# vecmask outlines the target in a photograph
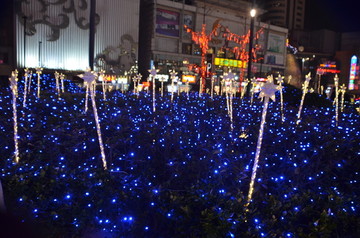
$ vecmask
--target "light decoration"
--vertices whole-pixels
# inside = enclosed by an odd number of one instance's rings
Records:
[[[137,98],[139,97],[139,93],[140,89],[139,88],[140,82],[142,78],[142,75],[139,73],[138,72],[135,76],[135,80],[134,87],[136,87],[136,89],[135,93],[137,94]]]
[[[350,90],[354,90],[355,88],[356,69],[358,63],[358,59],[357,56],[353,55],[350,62],[350,72],[348,88]]]
[[[260,98],[264,100],[260,126],[258,139],[256,149],[254,162],[252,170],[251,181],[250,180],[249,190],[247,198],[247,202],[245,206],[247,208],[251,202],[254,189],[254,185],[258,166],[260,153],[261,149],[264,130],[264,126],[266,122],[266,116],[269,103],[269,99],[271,99],[275,102],[275,93],[279,90],[277,85],[273,84],[272,77],[269,77],[266,83],[264,83],[262,87],[260,92],[259,97]]]
[[[31,70],[29,73],[29,78],[28,82],[27,93],[30,94],[31,88],[32,79],[33,73]]]
[[[134,75],[132,79],[133,79],[133,86],[134,84],[133,88],[134,86],[133,92],[134,96],[137,92],[137,75]]]
[[[220,30],[219,30],[222,37],[228,42],[233,42],[239,45],[232,48],[227,49],[227,50],[231,50],[234,54],[236,59],[241,61],[240,65],[240,69],[241,67],[239,79],[240,83],[244,81],[243,79],[244,79],[245,72],[247,68],[247,64],[249,60],[249,54],[247,49],[250,41],[250,28],[248,31],[245,35],[240,35],[232,33],[227,27],[221,26]],[[251,50],[252,58],[252,62],[256,62],[264,58],[258,57],[257,52],[261,49],[261,45],[255,44],[253,48],[248,50]],[[253,39],[255,43],[257,41],[256,40],[260,38],[260,37],[263,32],[263,28],[260,28],[254,35]]]
[[[290,86],[292,79],[292,75],[289,75],[288,78],[288,83]]]
[[[164,84],[165,78],[160,78],[160,80],[159,80],[161,84],[161,97],[165,96],[164,95]]]
[[[25,70],[24,68],[24,87],[23,102],[23,106],[25,109],[26,105],[26,101],[28,92],[28,86],[29,88],[28,82],[29,78],[30,70],[26,68]]]
[[[339,90],[341,94],[341,112],[345,111],[344,110],[344,99],[346,91],[346,87],[344,83],[341,87],[340,85],[340,90]]]
[[[71,93],[79,93],[84,91],[69,81],[66,100],[57,100],[56,95],[49,94],[40,101],[33,97],[28,98],[29,115],[18,118],[28,132],[22,136],[21,151],[27,151],[19,164],[12,163],[12,137],[3,136],[12,133],[12,120],[3,120],[0,126],[0,137],[2,141],[0,152],[4,159],[0,175],[5,187],[12,181],[18,184],[9,191],[14,195],[14,210],[20,211],[25,210],[37,222],[45,223],[62,230],[80,233],[91,223],[99,229],[115,237],[138,236],[153,236],[160,237],[171,233],[174,222],[182,227],[192,221],[194,226],[201,227],[196,214],[188,219],[182,216],[181,207],[200,204],[212,205],[215,222],[222,218],[229,234],[236,234],[246,237],[245,231],[239,233],[239,226],[259,237],[276,236],[296,237],[301,234],[308,234],[315,229],[327,228],[320,218],[355,226],[360,211],[357,196],[360,172],[355,159],[358,155],[357,147],[359,140],[359,114],[350,108],[344,115],[343,124],[335,130],[325,122],[333,116],[333,108],[310,107],[305,110],[310,120],[299,127],[294,127],[294,121],[288,120],[280,125],[280,113],[268,113],[274,108],[269,104],[266,124],[270,130],[264,130],[264,145],[255,182],[259,192],[255,190],[245,224],[241,215],[236,218],[232,214],[247,201],[238,199],[238,191],[247,191],[249,183],[239,170],[248,171],[248,158],[254,155],[253,143],[258,116],[263,104],[255,100],[253,106],[234,107],[235,130],[231,133],[227,115],[223,110],[226,104],[225,97],[215,97],[213,103],[204,103],[207,97],[200,98],[190,95],[192,100],[186,103],[182,94],[176,102],[176,110],[168,111],[169,101],[164,99],[159,105],[159,120],[147,127],[151,113],[151,97],[133,100],[131,92],[124,95],[113,90],[111,100],[115,103],[99,105],[99,117],[104,118],[102,126],[105,141],[111,141],[106,145],[113,148],[115,139],[118,146],[111,157],[111,165],[105,174],[95,160],[98,153],[96,139],[87,130],[89,125],[95,126],[92,118],[84,117],[80,119],[75,116],[82,111],[83,97],[79,102],[77,96],[72,97]],[[0,95],[0,110],[7,119],[11,111],[10,96],[3,91]],[[42,143],[30,148],[24,148],[32,140],[26,137],[31,136],[43,138]],[[156,223],[149,221],[146,217],[158,217],[167,228],[161,230],[157,229]],[[59,153],[59,148],[63,148],[63,137],[71,131],[70,138],[63,153]],[[147,142],[142,135],[159,131],[164,133],[154,133],[154,143]],[[130,205],[134,199],[144,206],[144,210],[134,209]],[[193,174],[203,182],[191,181],[192,187],[184,185]],[[164,170],[153,170],[159,155]],[[297,228],[298,224],[302,224],[304,217],[309,218],[310,225]],[[209,152],[199,154],[199,144],[205,145]],[[295,117],[297,112],[289,106],[287,111],[289,115]],[[163,149],[168,147],[176,148],[175,154]],[[35,129],[39,124],[48,129],[39,131]],[[44,83],[53,84],[44,73]],[[55,117],[55,124],[45,119],[50,116]],[[186,199],[177,199],[175,205],[169,196]],[[318,161],[326,161],[331,161],[318,167]],[[86,131],[85,135],[75,130],[81,128]],[[293,89],[285,88],[284,92],[291,94]],[[133,123],[124,130],[124,122]],[[174,190],[180,184],[182,191]],[[25,186],[29,182],[38,186]],[[115,151],[125,146],[125,151]],[[189,169],[199,169],[190,174]],[[190,211],[199,211],[197,207]],[[272,213],[265,212],[272,208]],[[348,158],[344,160],[344,152]],[[274,226],[274,216],[277,220]]]
[[[255,91],[255,87],[257,83],[257,80],[254,76],[251,80],[251,90],[250,101],[250,105],[254,104],[253,103],[254,95]]]
[[[17,109],[17,105],[18,85],[18,73],[16,69],[14,72],[13,70],[10,79],[9,77],[11,91],[12,93],[12,101],[13,121],[13,127],[14,135],[13,133],[15,151],[14,152],[15,162],[18,163],[20,159],[19,153],[18,136],[18,128]]]
[[[211,99],[213,99],[214,91],[214,85],[215,77],[216,77],[214,74],[211,78],[211,89],[210,96],[211,94]]]
[[[159,70],[154,67],[156,66],[154,66],[149,70],[148,70],[151,76],[151,79],[153,87],[153,112],[157,111],[156,110],[156,96],[155,98],[156,90],[156,77],[157,73]]]
[[[229,72],[225,73],[224,76],[225,86],[225,90],[227,105],[227,109],[231,124],[231,129],[233,129],[233,90],[233,82],[235,77],[234,73],[230,72],[232,71],[230,69]]]
[[[55,71],[54,75],[56,83],[56,90],[58,98],[59,100],[60,98],[60,89],[61,91],[60,86],[60,81],[59,83],[60,78],[60,74],[56,71]]]
[[[60,73],[60,77],[61,87],[61,92],[64,93],[65,92],[65,88],[64,83],[65,75],[62,73]]]
[[[281,121],[284,122],[284,111],[283,94],[283,88],[284,76],[282,76],[279,74],[277,78],[276,77],[279,87],[280,97],[280,101],[281,117]]]
[[[205,92],[206,84],[206,73],[207,69],[206,62],[206,55],[209,47],[209,43],[214,35],[215,35],[218,28],[220,27],[219,20],[218,20],[213,24],[213,28],[212,31],[208,34],[206,34],[206,24],[202,24],[201,32],[196,32],[191,29],[186,25],[184,25],[184,27],[187,33],[191,33],[192,39],[195,43],[195,44],[200,45],[199,46],[201,50],[201,68],[200,75],[201,79],[200,88],[200,93],[204,93]]]
[[[318,74],[317,90],[320,95],[321,92],[321,76],[325,73],[324,69],[320,68],[318,68],[316,72],[317,76]]]
[[[90,96],[91,98],[93,111],[95,119],[96,127],[100,149],[103,166],[104,170],[107,170],[107,163],[104,148],[102,137],[101,130],[98,113],[96,104],[94,91],[92,85],[96,83],[95,82],[96,77],[95,72],[87,71],[82,76],[82,77],[87,86],[87,88],[92,88],[88,91],[90,91]]]
[[[37,98],[40,98],[40,89],[41,91],[40,87],[41,89],[40,78],[41,80],[40,76],[42,73],[43,68],[39,67],[37,69],[36,67],[37,81]]]
[[[338,126],[339,110],[338,111],[339,107],[339,79],[337,73],[334,78],[335,91],[335,95],[334,102],[333,102],[335,105],[335,120],[336,126]]]
[[[106,92],[107,90],[105,82],[105,77],[104,79],[105,74],[105,70],[100,70],[98,73],[98,80],[101,81],[102,85],[103,96],[103,100],[106,101]]]
[[[302,88],[303,91],[301,100],[299,108],[297,115],[297,122],[295,123],[299,124],[301,120],[300,117],[301,119],[301,114],[302,110],[305,97],[308,91],[309,81],[310,83],[311,77],[310,73],[308,74],[307,74],[305,78],[305,82],[303,83]]]
[[[245,90],[248,84],[248,81],[243,81],[242,84],[242,89],[240,98],[243,99],[245,95],[246,91],[247,90]]]
[[[40,101],[33,97],[28,98],[28,109],[33,113],[18,118],[28,132],[22,136],[22,145],[26,146],[40,138],[42,142],[28,148],[21,146],[26,154],[19,164],[12,163],[12,137],[3,136],[12,133],[12,120],[3,120],[0,126],[2,165],[0,173],[4,186],[8,186],[9,181],[17,183],[9,191],[14,198],[12,210],[18,214],[27,213],[24,223],[30,220],[64,231],[80,234],[90,224],[113,237],[175,235],[173,228],[174,222],[190,234],[194,231],[206,232],[201,226],[198,203],[205,209],[211,206],[214,212],[207,216],[216,222],[222,219],[226,234],[243,237],[250,231],[259,237],[276,236],[295,237],[311,233],[315,228],[328,230],[327,221],[342,222],[348,227],[356,227],[359,215],[358,188],[360,173],[356,160],[343,158],[358,158],[359,129],[360,115],[354,110],[347,110],[342,125],[335,130],[326,123],[333,115],[333,109],[325,107],[307,107],[306,114],[310,120],[296,128],[293,120],[280,124],[280,113],[270,113],[275,107],[269,104],[266,124],[269,129],[264,130],[264,144],[257,174],[254,194],[245,223],[242,215],[234,216],[234,209],[238,210],[247,201],[239,199],[239,191],[247,191],[250,179],[243,173],[249,170],[249,158],[254,156],[253,142],[258,138],[252,130],[258,123],[259,115],[264,105],[256,100],[253,106],[234,107],[235,130],[231,133],[227,115],[223,110],[226,104],[225,97],[217,97],[209,104],[205,97],[199,98],[191,94],[191,101],[186,102],[185,95],[180,95],[179,100],[175,100],[176,110],[169,111],[170,100],[163,100],[159,106],[158,120],[154,123],[148,121],[151,110],[151,97],[144,97],[134,101],[131,91],[124,95],[117,91],[112,92],[111,101],[99,106],[99,117],[103,119],[104,141],[118,144],[111,157],[111,165],[105,174],[96,161],[97,148],[96,136],[87,131],[89,125],[95,126],[92,118],[84,117],[80,119],[75,117],[81,112],[84,99],[75,96],[85,90],[70,82],[65,87],[69,93],[65,100],[57,100],[56,96],[49,94]],[[0,94],[0,110],[6,119],[11,111],[10,95],[2,90]],[[190,217],[185,217],[182,208],[187,206],[190,212],[197,211]],[[288,106],[287,111],[289,116],[296,117],[296,110]],[[284,93],[295,94],[296,90],[286,87]],[[155,136],[149,141],[142,136],[150,133]],[[199,145],[204,145],[207,151],[199,153]],[[134,209],[134,201],[145,209]],[[63,143],[68,133],[71,144]],[[187,230],[190,221],[197,228]],[[56,118],[55,122],[46,120],[49,116]],[[37,130],[39,124],[47,130]],[[163,229],[157,230],[160,221]],[[42,81],[51,84],[52,80],[46,80]],[[171,152],[166,148],[175,148]],[[158,217],[152,220],[147,217]],[[30,182],[33,186],[25,186]]]
[[[173,103],[174,93],[174,82],[176,79],[177,72],[174,70],[170,70],[169,73],[170,73],[171,85],[172,90],[171,91],[171,103]]]

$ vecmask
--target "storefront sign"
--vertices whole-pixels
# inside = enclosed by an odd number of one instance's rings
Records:
[[[356,55],[352,56],[350,64],[350,73],[348,89],[350,90],[354,90],[355,88],[355,84],[356,70],[357,62],[358,60],[356,56],[354,56]]]
[[[195,83],[196,81],[196,77],[193,75],[182,75],[182,82],[184,83],[188,82],[191,83]]]
[[[214,65],[223,66],[233,67],[242,68],[246,68],[247,66],[246,62],[244,61],[236,60],[232,59],[220,58],[215,58],[214,61]]]

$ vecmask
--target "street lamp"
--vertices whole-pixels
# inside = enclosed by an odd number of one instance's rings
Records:
[[[248,61],[247,76],[248,80],[248,92],[250,92],[251,83],[251,77],[252,59],[253,61],[252,56],[253,42],[254,28],[254,24],[256,13],[256,8],[255,10],[254,8],[250,10],[251,22],[250,20],[249,44]]]

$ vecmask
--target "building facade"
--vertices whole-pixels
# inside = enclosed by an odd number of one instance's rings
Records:
[[[159,74],[166,74],[173,69],[182,74],[195,74],[198,78],[195,68],[201,64],[201,48],[194,40],[191,33],[192,32],[201,36],[203,24],[206,28],[204,34],[209,36],[218,25],[217,34],[213,34],[208,44],[207,56],[210,56],[212,64],[212,73],[220,75],[229,70],[238,74],[244,73],[247,66],[246,59],[239,57],[234,49],[243,47],[240,42],[228,37],[231,33],[234,37],[247,35],[250,28],[250,10],[253,4],[248,1],[209,0],[205,1],[194,1],[187,5],[185,1],[154,0],[150,1],[143,0],[142,4],[146,10],[140,15],[144,18],[140,21],[141,29],[145,31],[140,34],[140,50],[142,56],[139,60],[139,67],[144,75],[153,64],[159,69]],[[252,71],[255,75],[262,76],[272,72],[283,73],[286,65],[286,50],[287,28],[261,23],[256,17],[254,26],[255,38],[253,46],[257,48],[257,62],[253,63]],[[185,25],[191,31],[186,33]],[[244,48],[248,52],[248,42]],[[263,11],[258,8],[259,13]]]
[[[259,2],[263,7],[266,11],[261,18],[262,21],[267,22],[271,24],[287,28],[289,31],[296,30],[300,30],[304,29],[305,7],[305,0],[263,0]]]
[[[37,67],[41,67],[49,69],[72,70],[84,70],[89,67],[90,41],[89,39],[91,22],[91,3],[95,3],[95,13],[94,20],[95,28],[93,50],[95,70],[104,69],[112,73],[120,74],[129,69],[134,64],[138,57],[138,39],[140,0],[130,0],[74,1],[60,1],[46,2],[38,0],[28,1],[18,0],[14,1],[15,15],[15,43],[16,51],[15,58],[16,60],[15,65],[22,68],[27,67],[32,68]]]

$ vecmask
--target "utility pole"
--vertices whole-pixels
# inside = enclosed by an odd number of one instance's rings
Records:
[[[253,47],[254,29],[254,23],[256,14],[255,5],[255,0],[253,0],[252,4],[252,8],[250,12],[250,17],[251,15],[250,22],[249,43],[248,61],[247,72],[248,85],[247,88],[247,94],[251,93],[250,92],[251,86],[252,70],[253,52]]]

